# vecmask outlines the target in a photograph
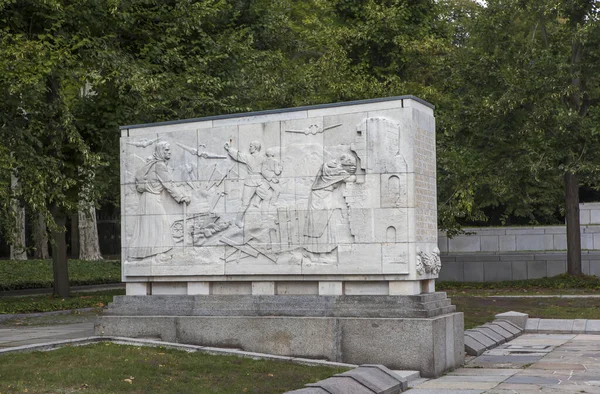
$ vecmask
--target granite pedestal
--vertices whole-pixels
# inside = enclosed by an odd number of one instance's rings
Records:
[[[355,364],[378,363],[393,369],[419,370],[424,377],[438,377],[445,371],[459,367],[464,362],[463,313],[457,313],[444,292],[411,296],[157,296],[117,296],[106,312],[99,318],[95,328],[97,335],[136,337],[158,337],[165,341],[216,347],[231,347],[253,352],[321,359]]]

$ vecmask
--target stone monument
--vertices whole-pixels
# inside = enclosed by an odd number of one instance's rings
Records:
[[[434,286],[440,267],[437,233],[435,130],[433,106],[413,96],[378,99],[121,127],[121,151],[122,273],[127,295],[117,297],[96,325],[96,334],[141,337],[159,337],[163,340],[219,347],[235,347],[257,352],[326,359],[358,364],[377,363],[396,369],[417,369],[430,378],[464,363],[463,313],[457,313],[444,293],[435,292]]]

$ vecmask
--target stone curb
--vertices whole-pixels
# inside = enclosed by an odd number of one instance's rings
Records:
[[[48,316],[59,315],[66,315],[76,313],[80,313],[89,312],[103,308],[101,307],[91,307],[87,308],[83,308],[56,311],[44,312],[33,313],[15,314],[0,314],[0,323],[8,320],[26,318],[31,318]]]
[[[582,299],[591,298],[600,298],[600,295],[596,294],[597,295],[491,295],[486,297],[491,298],[568,298],[566,299],[573,298],[584,298]]]
[[[492,322],[466,331],[464,335],[465,345],[465,350],[468,355],[475,356],[479,356],[486,351],[496,347],[521,335],[524,331],[524,329],[507,320],[497,319]]]
[[[45,343],[19,346],[8,348],[0,348],[0,355],[4,354],[37,351],[47,351],[56,349],[67,346],[82,346],[95,343],[104,342],[111,342],[117,344],[139,346],[160,347],[191,352],[199,352],[216,355],[232,355],[247,358],[284,361],[313,366],[327,366],[336,367],[357,368],[356,364],[350,364],[320,360],[275,355],[243,351],[241,350],[220,348],[165,342],[154,340],[109,336],[93,336],[84,338],[56,341]]]
[[[551,319],[529,318],[526,323],[525,332],[530,333],[564,334],[600,334],[600,320],[576,319]]]
[[[307,384],[304,388],[288,392],[285,394],[350,394],[397,394],[408,389],[408,384],[406,379],[402,378],[382,365],[366,364],[344,373],[335,375],[329,378],[313,383]]]

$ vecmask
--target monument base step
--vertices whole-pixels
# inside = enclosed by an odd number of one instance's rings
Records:
[[[246,351],[307,358],[323,359],[353,364],[382,364],[391,369],[418,370],[423,377],[438,377],[445,372],[460,367],[464,362],[464,326],[462,313],[455,312],[427,318],[395,318],[252,316],[161,316],[103,315],[98,318],[95,327],[96,336],[159,337],[164,341],[207,346],[238,348]]]
[[[396,318],[428,318],[455,312],[455,306],[452,305],[444,292],[438,292],[409,296],[365,295],[356,296],[348,295],[327,296],[311,295],[158,295],[136,296],[116,296],[105,314],[110,315],[133,316],[248,316],[333,317]]]

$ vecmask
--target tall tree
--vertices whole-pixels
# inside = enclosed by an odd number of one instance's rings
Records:
[[[599,4],[592,0],[564,1],[490,0],[484,5],[475,5],[471,10],[471,17],[465,24],[467,31],[453,60],[452,82],[447,86],[454,92],[455,102],[445,115],[444,140],[458,162],[468,161],[467,193],[445,194],[451,201],[471,201],[470,208],[502,205],[507,214],[530,217],[532,221],[544,215],[550,215],[561,206],[567,222],[568,256],[568,273],[581,274],[581,251],[579,230],[578,191],[581,182],[598,185],[600,156],[597,148],[600,94],[597,66],[600,56],[600,31]],[[456,190],[462,190],[458,181]]]

